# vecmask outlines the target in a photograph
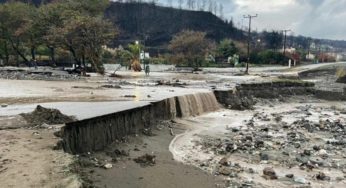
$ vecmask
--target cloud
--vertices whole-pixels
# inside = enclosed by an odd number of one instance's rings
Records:
[[[243,14],[259,14],[258,18],[254,19],[253,28],[259,31],[265,30],[273,30],[292,29],[295,35],[303,35],[317,38],[340,39],[346,40],[346,24],[344,23],[346,19],[346,0],[213,0],[224,5],[224,16],[228,19],[233,19],[235,24],[239,27],[245,26],[248,21],[243,19]],[[163,4],[167,4],[167,0],[160,0],[159,2]],[[172,2],[177,2],[176,0]]]

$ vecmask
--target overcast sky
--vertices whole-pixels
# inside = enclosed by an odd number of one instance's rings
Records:
[[[294,31],[293,35],[300,35],[309,36],[317,38],[336,39],[346,40],[346,0],[214,0],[219,3],[223,3],[224,9],[224,14],[227,19],[233,19],[236,26],[241,27],[242,23],[246,25],[247,20],[243,20],[242,18],[244,14],[258,14],[259,16],[253,21],[253,28],[262,31],[263,29],[272,30],[292,29]],[[167,5],[168,0],[159,0],[160,3]],[[178,2],[178,0],[173,0],[174,4]]]

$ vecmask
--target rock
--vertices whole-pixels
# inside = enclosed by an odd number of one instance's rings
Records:
[[[112,164],[108,163],[103,166],[105,169],[110,169],[114,166]]]
[[[304,150],[303,154],[309,156],[311,155],[311,150]]]
[[[250,174],[254,174],[255,172],[253,168],[250,168],[248,169]]]
[[[218,171],[218,173],[222,175],[229,176],[232,172],[232,170],[230,168],[226,167],[221,167]]]
[[[4,108],[8,107],[8,104],[1,104],[1,107]]]
[[[321,147],[316,145],[314,145],[313,148],[316,152],[317,151],[321,150]]]
[[[144,167],[149,166],[154,166],[156,163],[155,158],[157,157],[154,155],[145,154],[145,155],[139,157],[133,160],[137,163]]]
[[[284,176],[291,179],[294,178],[294,174],[288,174],[286,175]]]
[[[298,177],[293,180],[297,183],[304,184],[308,183],[307,182],[306,179],[303,177]]]
[[[276,173],[273,168],[269,167],[266,167],[263,171],[264,178],[266,179],[275,180],[273,179],[278,179],[278,178],[276,174]]]
[[[269,155],[266,153],[260,153],[260,159],[263,161],[268,161],[269,159]]]
[[[223,158],[219,161],[219,164],[225,166],[229,166],[230,165],[228,160],[229,159],[225,157]]]
[[[297,156],[296,157],[296,161],[300,163],[306,164],[309,160],[309,158],[304,156],[299,155]]]
[[[323,156],[324,155],[328,155],[327,151],[323,149],[321,149],[320,151],[319,149],[318,155]]]
[[[134,95],[124,95],[125,98],[136,98],[138,96]]]
[[[238,127],[234,127],[233,129],[232,127],[232,132],[239,132],[240,130],[240,128]]]
[[[341,170],[345,175],[346,173],[346,168],[344,168]]]
[[[329,181],[332,179],[330,177],[325,175],[323,172],[319,172],[316,176],[317,181],[318,180],[325,181]]]
[[[227,152],[231,152],[231,153],[235,152],[238,148],[236,144],[230,143],[231,144],[227,144],[226,148],[225,148]]]
[[[142,130],[142,133],[147,136],[154,136],[154,135],[151,128],[146,128]]]
[[[324,164],[323,159],[322,159],[318,157],[312,157],[311,159],[310,157],[310,162],[314,165],[316,165],[320,167],[324,166]]]
[[[101,87],[105,88],[116,89],[121,89],[121,86],[117,85],[102,85]]]
[[[78,161],[79,165],[82,167],[90,167],[95,166],[95,162],[94,162],[88,158],[80,158]]]

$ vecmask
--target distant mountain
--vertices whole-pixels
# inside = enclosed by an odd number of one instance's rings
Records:
[[[31,3],[36,5],[40,5],[42,3],[48,3],[53,1],[55,0],[0,0],[0,3],[3,3],[13,1],[18,1],[26,3]]]
[[[224,38],[240,39],[244,38],[243,32],[234,27],[232,22],[227,22],[209,12],[199,11],[184,10],[158,6],[148,3],[125,3],[113,2],[105,13],[106,17],[116,24],[120,28],[121,32],[120,37],[116,44],[132,42],[135,40],[140,40],[145,41],[145,46],[165,46],[172,38],[177,33],[186,29],[206,32],[208,38],[218,41]]]

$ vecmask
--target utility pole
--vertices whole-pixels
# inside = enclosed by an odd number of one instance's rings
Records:
[[[251,27],[252,19],[258,17],[258,14],[254,15],[246,15],[248,16],[244,15],[245,20],[246,19],[249,19],[248,37],[248,41],[247,56],[248,56],[247,59],[246,69],[245,74],[249,74],[249,68],[250,56],[250,52],[251,36]]]
[[[283,54],[285,57],[286,53],[286,48],[287,36],[287,32],[292,31],[289,29],[285,29],[287,30],[282,30],[282,31],[284,34],[284,45]]]

